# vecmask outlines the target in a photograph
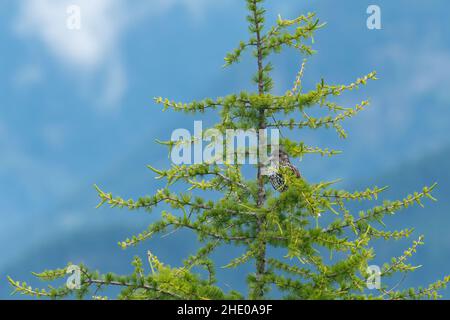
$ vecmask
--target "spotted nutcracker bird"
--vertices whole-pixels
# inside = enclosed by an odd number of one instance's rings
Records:
[[[301,178],[301,175],[299,171],[291,162],[287,153],[280,149],[279,152],[279,163],[278,170],[272,172],[269,176],[270,182],[274,189],[282,193],[288,190],[289,186],[288,187],[286,179],[283,175],[283,170],[285,173],[286,168],[293,172],[297,178]]]

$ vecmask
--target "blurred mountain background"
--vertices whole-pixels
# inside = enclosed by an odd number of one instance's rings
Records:
[[[154,139],[169,139],[174,128],[192,129],[194,120],[214,121],[214,114],[196,117],[162,111],[153,102],[153,97],[161,96],[180,101],[220,96],[253,88],[250,79],[255,67],[248,55],[241,64],[225,70],[221,68],[225,54],[247,37],[245,3],[241,0],[179,0],[161,1],[83,0],[5,0],[0,3],[0,244],[0,298],[9,298],[10,289],[6,281],[6,275],[38,285],[29,272],[64,266],[69,262],[83,263],[102,271],[129,272],[131,256],[151,250],[165,262],[175,266],[195,248],[195,238],[189,233],[178,233],[162,240],[157,239],[128,251],[119,250],[117,242],[147,227],[157,214],[137,213],[104,208],[96,210],[97,199],[93,184],[126,198],[153,193],[159,186],[146,166],[165,167],[170,164],[165,149],[154,143]],[[438,181],[437,203],[426,203],[426,209],[412,208],[388,220],[390,228],[415,227],[414,239],[424,233],[426,243],[411,261],[424,266],[404,280],[403,286],[425,285],[450,273],[450,239],[447,230],[450,225],[450,120],[450,42],[445,34],[450,28],[450,21],[446,17],[450,4],[443,0],[354,1],[350,0],[269,1],[268,24],[280,14],[286,19],[313,10],[328,25],[315,36],[317,54],[308,60],[305,76],[305,89],[311,88],[322,78],[331,83],[351,83],[358,77],[377,69],[380,80],[339,99],[340,103],[353,105],[370,96],[371,108],[346,123],[350,138],[342,142],[333,132],[321,131],[302,132],[301,139],[312,145],[343,150],[343,155],[329,159],[312,156],[296,163],[310,182],[344,178],[340,186],[354,190],[374,185],[391,187],[383,197],[394,200]],[[273,59],[275,67],[276,92],[281,93],[290,88],[302,60],[295,52],[288,52]],[[376,243],[379,265],[401,254],[409,242]],[[66,6],[78,3],[82,9],[82,29],[75,32],[65,28]],[[378,4],[382,11],[382,30],[367,30],[367,6]],[[225,287],[242,288],[246,282],[232,271],[220,273],[220,284]],[[217,261],[225,263],[232,253],[223,249],[217,256]]]

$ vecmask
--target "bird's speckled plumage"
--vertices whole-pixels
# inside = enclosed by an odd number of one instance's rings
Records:
[[[274,171],[270,176],[269,174],[269,179],[274,189],[280,192],[284,192],[288,190],[288,185],[286,184],[286,180],[282,173],[283,168],[287,168],[293,172],[297,178],[301,177],[299,170],[292,164],[289,158],[288,154],[281,150],[279,152],[279,167],[278,171]]]

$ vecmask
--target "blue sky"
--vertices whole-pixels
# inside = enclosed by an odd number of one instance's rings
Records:
[[[194,34],[207,25],[205,16],[210,7],[206,1],[136,1],[131,5],[124,1],[102,1],[12,1],[3,3],[1,9],[3,29],[2,37],[1,83],[4,89],[0,95],[2,99],[0,126],[2,155],[0,174],[2,182],[0,186],[5,195],[1,208],[3,235],[6,239],[12,230],[19,232],[21,240],[30,243],[35,233],[39,240],[51,227],[46,220],[55,207],[80,189],[90,190],[97,179],[105,175],[137,148],[148,147],[149,155],[154,154],[154,140],[159,132],[165,132],[165,125],[178,116],[162,115],[152,101],[154,96],[164,94],[190,98],[204,85],[199,82],[187,81],[198,68],[181,60],[181,50],[174,51],[178,44],[189,41],[185,34]],[[54,229],[77,226],[80,214],[69,207],[53,214],[57,217],[52,220]],[[82,8],[82,28],[78,31],[66,29],[66,7],[76,2]],[[220,72],[221,57],[204,52],[211,64],[214,58],[214,73]],[[197,53],[186,45],[186,56],[197,57]],[[212,9],[217,12],[223,8],[219,0]],[[204,80],[212,78],[212,71],[206,71]],[[170,50],[173,59],[163,60]],[[85,207],[91,208],[96,204],[90,201]],[[144,169],[147,163],[135,163]],[[37,221],[43,221],[44,227],[38,227]],[[177,86],[185,93],[175,93]],[[175,16],[181,25],[173,22]]]
[[[148,163],[164,164],[167,160],[164,149],[153,144],[156,138],[167,139],[174,128],[192,128],[194,119],[180,114],[164,113],[152,101],[153,97],[160,96],[183,101],[221,95],[252,88],[250,78],[255,65],[247,56],[240,65],[227,70],[221,68],[225,54],[247,36],[243,1],[237,0],[95,0],[20,0],[0,3],[0,195],[0,242],[16,237],[17,243],[0,255],[0,264],[52,234],[85,226],[96,200],[92,184],[114,185],[118,194],[131,195],[138,191],[151,193],[156,187],[145,167]],[[306,70],[306,86],[311,87],[322,78],[333,83],[348,83],[374,70],[379,71],[380,80],[367,88],[342,98],[341,102],[352,105],[370,97],[373,107],[348,124],[350,138],[346,141],[338,140],[333,133],[304,132],[302,138],[310,144],[345,150],[344,156],[333,160],[307,159],[298,164],[310,179],[343,177],[349,183],[360,178],[376,176],[389,169],[438,151],[449,145],[450,59],[449,22],[445,15],[450,6],[447,1],[393,0],[366,1],[333,0],[299,1],[269,1],[269,22],[274,21],[279,13],[288,18],[309,10],[318,12],[318,16],[329,24],[316,37],[318,55],[309,60]],[[291,52],[275,58],[276,92],[283,92],[290,87],[302,59]],[[371,31],[366,28],[366,7],[376,1],[382,9],[383,30]],[[77,3],[82,10],[82,29],[77,31],[66,29],[66,7]],[[130,188],[130,177],[138,181],[140,189]],[[94,217],[101,222],[107,215]],[[205,120],[211,122],[214,117],[206,116]]]

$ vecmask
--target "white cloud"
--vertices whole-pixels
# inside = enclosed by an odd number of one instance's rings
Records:
[[[122,65],[116,62],[109,67],[108,74],[106,84],[106,88],[100,102],[105,105],[113,105],[117,101],[124,95],[126,88],[126,75]]]
[[[44,43],[53,58],[69,70],[71,74],[77,74],[84,81],[87,75],[92,79],[98,79],[99,73],[103,81],[103,90],[99,101],[107,106],[116,106],[126,91],[127,83],[127,76],[121,58],[121,40],[128,27],[141,19],[163,14],[172,8],[180,5],[196,17],[202,16],[209,4],[216,6],[226,1],[218,0],[213,2],[209,0],[137,0],[133,1],[115,0],[23,0],[20,5],[19,16],[17,22],[17,30],[22,36],[35,38]],[[67,11],[67,7],[77,5],[81,10],[81,30],[70,30],[67,26],[67,22],[71,15]],[[96,91],[95,96],[99,96]]]
[[[450,53],[441,47],[440,43],[430,42],[419,47],[408,44],[394,42],[389,45],[381,47],[372,53],[371,60],[384,67],[379,74],[381,81],[373,95],[374,106],[361,116],[363,121],[354,124],[364,136],[364,140],[370,144],[372,150],[383,150],[385,156],[394,164],[399,160],[389,153],[401,154],[403,160],[422,157],[426,153],[437,150],[450,143],[450,137],[446,133],[448,129],[448,105],[450,101],[450,94],[447,87],[450,82],[450,75],[447,71],[450,67]],[[386,73],[390,78],[385,78]],[[414,39],[414,43],[420,40]]]
[[[75,2],[81,9],[81,30],[71,30],[66,26],[69,15],[65,10],[75,1],[67,0],[27,0],[22,2],[19,24],[19,31],[29,35],[37,37],[44,42],[53,54],[63,62],[77,68],[80,67],[90,69],[100,66],[111,49],[115,48],[123,26],[123,22],[120,15],[121,9],[120,1],[102,0],[79,0]]]
[[[119,103],[126,88],[126,76],[124,72],[117,72],[122,68],[119,51],[121,35],[125,27],[125,21],[123,13],[123,2],[111,0],[79,0],[75,1],[63,0],[28,0],[21,2],[20,13],[17,24],[17,29],[21,35],[38,39],[45,44],[53,59],[68,69],[70,73],[78,75],[80,80],[86,80],[86,75],[94,81],[97,75],[102,73],[103,85],[102,101],[108,106],[114,106]],[[81,30],[70,30],[67,26],[67,21],[70,16],[67,12],[67,8],[74,3],[81,8]],[[115,71],[112,75],[113,81],[108,80],[112,77],[108,70],[112,67]],[[117,92],[112,95],[111,90]]]
[[[450,76],[448,72],[450,65],[450,53],[446,50],[441,49],[438,45],[434,44],[420,48],[414,48],[403,46],[396,44],[392,44],[382,49],[378,59],[386,59],[394,64],[402,73],[407,75],[404,85],[405,89],[409,89],[407,95],[419,95],[431,92],[442,91],[447,89]]]

